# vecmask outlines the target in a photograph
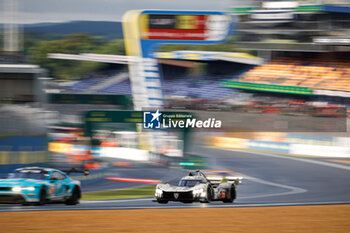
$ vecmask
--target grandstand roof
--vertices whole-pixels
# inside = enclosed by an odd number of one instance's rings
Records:
[[[0,72],[3,73],[43,73],[44,71],[45,70],[36,65],[28,64],[0,64]]]
[[[263,63],[264,61],[263,59],[246,53],[234,52],[224,52],[202,51],[190,51],[180,50],[182,51],[163,52],[159,52],[155,53],[155,57],[162,59],[170,59],[189,60],[206,61],[221,60],[225,61],[241,63],[255,65],[259,65]]]
[[[264,6],[265,9],[292,9],[298,13],[308,13],[324,11],[325,12],[331,12],[350,13],[350,4],[348,0],[324,0],[322,1],[296,1],[292,2],[288,1],[260,1],[265,3],[261,4],[259,0],[254,4],[248,4],[245,6],[232,7],[231,9],[232,13],[237,14],[246,14],[262,8],[259,6]]]

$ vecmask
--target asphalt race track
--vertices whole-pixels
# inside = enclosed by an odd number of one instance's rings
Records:
[[[350,204],[350,164],[335,163],[324,159],[295,157],[245,152],[203,148],[197,148],[196,153],[210,157],[213,169],[224,169],[235,170],[243,174],[244,179],[242,184],[238,186],[237,191],[238,196],[234,203],[230,204],[219,202],[212,202],[208,204],[196,203],[188,204],[173,202],[166,204],[159,204],[151,198],[120,200],[92,201],[81,201],[80,205],[72,206],[67,206],[63,204],[49,204],[42,206],[0,205],[0,211],[21,211],[66,210],[86,210],[109,209],[140,209],[163,208],[204,208],[227,207],[246,207],[261,206],[306,205],[341,204]]]

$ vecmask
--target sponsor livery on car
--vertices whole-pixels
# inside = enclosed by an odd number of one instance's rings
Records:
[[[9,174],[8,178],[4,179],[0,179],[0,203],[15,203],[30,204],[30,203],[43,205],[44,204],[51,201],[62,201],[69,205],[73,205],[78,204],[81,196],[81,190],[80,181],[74,180],[67,175],[71,172],[83,172],[86,176],[89,171],[81,171],[74,169],[67,171],[67,174],[59,170],[50,168],[32,167],[18,168],[12,173]]]
[[[231,180],[221,176],[219,183],[218,181],[218,177],[216,177],[212,180],[206,176],[203,172],[199,171],[194,172],[190,172],[188,176],[183,177],[179,182],[178,186],[173,186],[169,184],[157,184],[155,192],[155,197],[158,202],[164,204],[169,202],[167,201],[177,201],[187,203],[198,201],[203,203],[207,203],[211,201],[222,201],[226,203],[232,203],[236,197],[236,185],[241,182],[241,179],[236,178]]]

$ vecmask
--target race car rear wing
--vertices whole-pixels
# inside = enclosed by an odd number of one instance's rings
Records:
[[[220,184],[221,183],[229,182],[233,182],[237,185],[241,183],[243,178],[238,176],[207,176],[207,179],[211,184],[216,185]]]
[[[215,185],[226,182],[233,182],[237,185],[241,183],[243,178],[240,176],[233,176],[228,174],[224,175],[210,174],[212,173],[206,174],[204,174],[206,173],[199,170],[194,171],[196,172],[191,172],[190,171],[189,176],[202,176],[212,184]]]

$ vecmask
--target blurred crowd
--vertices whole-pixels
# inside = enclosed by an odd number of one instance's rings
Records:
[[[271,62],[255,67],[243,75],[240,80],[243,81],[257,83],[281,85],[293,86],[310,87],[325,90],[346,91],[350,91],[350,62],[338,59],[320,58],[304,59],[300,59],[284,57],[273,60]]]

